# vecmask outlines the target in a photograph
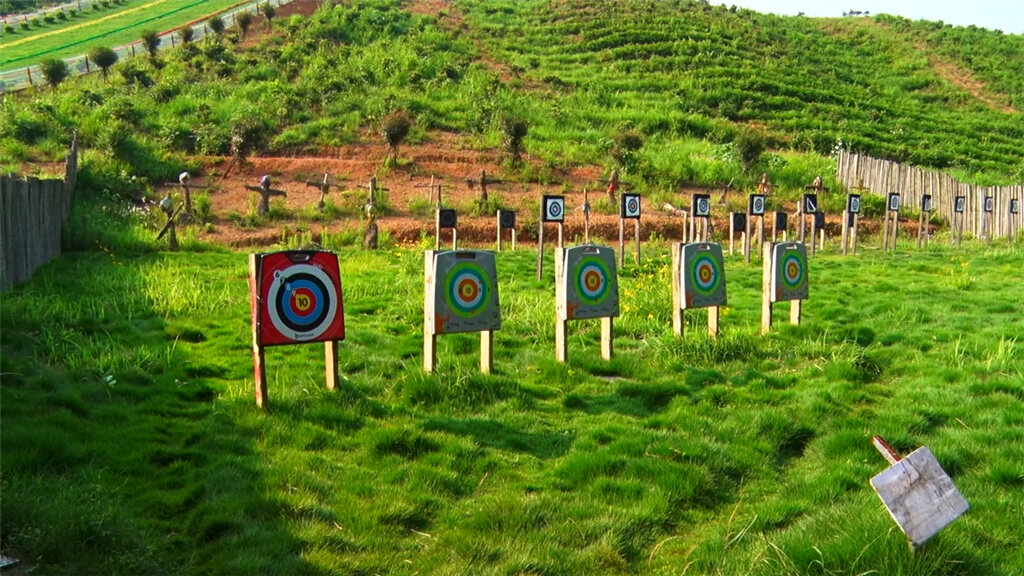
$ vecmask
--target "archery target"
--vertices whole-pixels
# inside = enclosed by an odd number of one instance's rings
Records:
[[[588,245],[569,248],[564,251],[564,261],[558,281],[562,283],[562,288],[558,290],[559,300],[556,307],[561,318],[568,319],[580,319],[618,316],[619,310],[617,277],[614,252],[610,247],[592,246]]]
[[[692,197],[692,215],[696,217],[710,217],[711,209],[710,196],[705,194],[694,194]]]
[[[623,194],[622,197],[620,214],[623,219],[639,219],[641,215],[641,203],[639,194]]]
[[[760,194],[754,194],[750,196],[750,215],[763,216],[765,212],[765,196]]]
[[[803,200],[804,214],[812,214],[818,211],[818,200],[816,194],[803,194]]]
[[[928,194],[924,194],[921,199],[921,203],[922,211],[927,212],[932,212],[932,197]]]
[[[822,212],[817,212],[813,214],[813,221],[815,229],[823,229],[825,225],[825,214]]]
[[[986,213],[990,213],[994,211],[994,198],[991,196],[986,196],[984,199],[984,210]]]
[[[856,194],[848,195],[847,207],[847,211],[852,214],[859,214],[861,210],[861,196]]]
[[[1019,210],[1019,200],[1015,198],[1010,200],[1009,207],[1009,212],[1012,214],[1018,214]]]
[[[966,197],[964,196],[956,196],[954,203],[954,211],[957,213],[962,213],[965,211]]]
[[[783,232],[787,230],[788,224],[788,214],[784,212],[774,212],[774,221],[773,225],[776,232]]]
[[[773,246],[772,273],[772,301],[801,300],[808,298],[807,254],[805,245],[801,243],[780,243]]]
[[[680,274],[683,293],[681,305],[682,309],[723,306],[727,303],[723,253],[720,245],[707,243],[682,244],[682,254]]]
[[[516,225],[516,212],[509,210],[499,210],[499,224],[502,229],[513,229]]]
[[[542,207],[542,221],[547,222],[564,222],[565,203],[564,196],[544,195]]]
[[[890,193],[888,196],[888,207],[889,211],[899,211],[900,207],[900,195],[897,193]]]
[[[337,256],[328,252],[289,251],[257,255],[258,268],[256,289],[258,314],[257,333],[261,345],[274,345],[344,339],[344,324]]]
[[[742,212],[735,212],[731,214],[731,221],[732,227],[734,231],[745,232],[746,226],[746,214]]]
[[[438,220],[440,228],[445,229],[452,229],[457,228],[457,213],[455,209],[438,209]]]
[[[428,276],[426,301],[428,322],[434,334],[498,330],[501,322],[494,254],[486,251],[443,251],[435,253]]]

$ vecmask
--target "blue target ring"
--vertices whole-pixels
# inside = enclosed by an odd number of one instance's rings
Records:
[[[691,269],[691,276],[695,290],[702,295],[709,295],[714,293],[718,288],[721,282],[722,275],[718,261],[709,254],[703,254],[695,257],[692,262]]]
[[[317,319],[322,315],[325,308],[323,301],[323,286],[307,277],[299,277],[285,280],[284,289],[279,292],[279,305],[282,312],[282,317],[286,322],[295,327],[302,327],[315,324]]]
[[[577,292],[581,300],[587,304],[595,306],[604,301],[610,295],[611,279],[611,273],[604,261],[599,258],[591,256],[581,259],[576,268],[575,281]]]
[[[459,316],[466,317],[473,317],[478,315],[487,308],[491,295],[492,288],[486,273],[479,265],[466,262],[458,264],[449,271],[444,289],[445,300],[452,312]]]

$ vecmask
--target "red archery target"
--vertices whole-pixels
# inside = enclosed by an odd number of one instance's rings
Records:
[[[260,345],[274,345],[344,339],[344,324],[339,269],[336,255],[328,252],[291,251],[258,255],[257,293],[258,321],[257,332]]]

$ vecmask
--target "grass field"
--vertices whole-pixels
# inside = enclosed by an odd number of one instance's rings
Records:
[[[162,32],[238,4],[238,0],[136,0],[97,10],[86,10],[71,18],[26,31],[19,29],[15,34],[6,34],[0,37],[0,49],[3,55],[0,59],[0,66],[8,68],[33,64],[44,58],[65,58],[86,53],[91,46],[100,45],[111,47],[130,43],[139,39],[143,30],[154,30]]]
[[[496,334],[495,374],[478,375],[476,335],[440,336],[438,375],[422,373],[422,250],[413,246],[370,253],[339,247],[348,339],[340,345],[342,385],[333,393],[322,386],[322,346],[271,347],[267,353],[271,411],[258,411],[253,399],[246,255],[202,248],[186,240],[185,253],[126,252],[107,243],[102,252],[70,253],[3,297],[0,408],[3,426],[3,549],[46,573],[475,574],[1019,574],[1024,567],[1019,521],[1024,515],[1024,366],[1023,247],[969,245],[957,250],[941,244],[888,257],[870,249],[856,258],[822,254],[810,260],[811,294],[799,327],[779,323],[771,336],[759,336],[761,267],[727,256],[728,303],[717,342],[703,335],[703,313],[687,312],[687,338],[672,338],[668,247],[648,246],[643,264],[620,271],[621,316],[616,322],[616,357],[600,360],[597,321],[572,323],[569,365],[554,362],[552,275],[535,281],[533,251],[498,254],[503,328]],[[871,434],[883,434],[902,454],[928,444],[973,507],[915,555],[867,483],[887,465],[868,443]]]

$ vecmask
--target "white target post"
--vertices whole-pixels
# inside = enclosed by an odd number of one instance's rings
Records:
[[[326,388],[333,390],[337,385],[337,343],[345,338],[343,305],[337,254],[323,251],[285,251],[273,253],[249,255],[252,334],[256,404],[263,409],[268,408],[268,398],[265,368],[265,347],[323,341],[325,345],[325,372]]]
[[[558,242],[557,247],[562,249],[563,243],[563,226],[565,215],[565,200],[564,196],[558,195],[543,195],[540,210],[540,215],[538,229],[537,278],[538,282],[542,279],[543,269],[543,257],[544,231],[545,223],[556,223],[558,230]]]
[[[436,341],[437,335],[480,331],[481,343],[480,371],[485,374],[491,373],[493,366],[493,334],[501,327],[501,320],[495,259],[494,252],[474,250],[455,251],[426,251],[424,257],[424,354],[423,367],[426,372],[435,373],[437,364]]]
[[[763,256],[762,323],[762,334],[770,332],[772,322],[773,306],[774,302],[790,301],[790,323],[796,325],[800,323],[803,300],[808,298],[809,289],[806,246],[802,243],[783,242],[765,244]]]
[[[707,308],[708,335],[712,338],[716,338],[719,331],[719,308],[727,304],[723,253],[720,245],[712,243],[677,243],[672,246],[673,331],[678,338],[684,334],[684,309]]]
[[[635,250],[635,262],[638,266],[640,262],[640,228],[641,206],[641,198],[639,194],[631,193],[623,193],[621,196],[619,226],[619,266],[624,268],[624,260],[625,246],[624,239],[625,221],[631,219],[634,221]]]
[[[614,250],[608,246],[584,245],[565,249],[556,247],[555,254],[556,297],[556,361],[563,363],[568,363],[568,348],[567,325],[569,320],[600,318],[601,322],[601,352],[603,360],[611,360],[613,355],[613,318],[619,316],[619,294]]]

